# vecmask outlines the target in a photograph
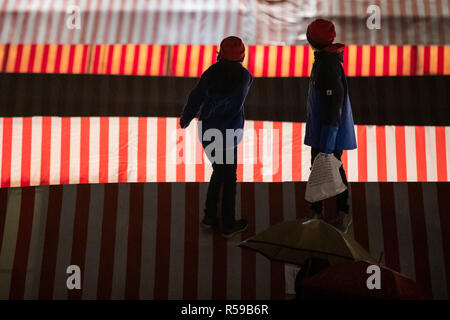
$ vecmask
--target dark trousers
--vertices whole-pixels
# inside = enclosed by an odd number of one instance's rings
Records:
[[[216,163],[211,159],[213,169],[208,188],[205,206],[205,215],[209,217],[216,217],[217,213],[217,204],[219,199],[221,188],[223,185],[222,204],[222,222],[224,226],[231,226],[235,221],[235,208],[236,188],[237,174],[236,176],[237,164],[237,148],[232,149],[222,149],[223,159],[222,163]],[[228,156],[229,159],[233,159],[232,163],[226,163],[227,158],[226,154],[230,152],[234,154]]]
[[[338,211],[342,211],[348,213],[349,210],[348,201],[349,194],[348,189],[348,184],[345,171],[342,165],[339,169],[340,174],[343,182],[347,188],[347,190],[336,196],[336,207]],[[319,201],[311,204],[310,208],[316,212],[321,213],[323,206],[323,201]],[[311,151],[311,166],[313,165],[315,158],[320,152],[318,149],[312,148]],[[342,154],[342,150],[337,150],[332,153],[337,159],[341,160]]]

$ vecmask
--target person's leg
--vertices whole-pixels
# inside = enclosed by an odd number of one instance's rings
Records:
[[[348,213],[349,209],[348,200],[349,195],[348,188],[348,182],[347,180],[345,171],[343,166],[341,165],[339,169],[340,174],[343,182],[347,189],[343,192],[338,195],[337,194],[336,200],[337,210],[341,212]],[[342,150],[338,150],[334,152],[334,156],[339,160],[341,160],[342,155],[343,151]]]
[[[205,203],[204,218],[202,222],[202,226],[206,228],[212,227],[216,223],[217,215],[217,204],[219,200],[219,195],[220,191],[223,181],[223,164],[219,164],[215,163],[211,158],[213,170],[208,187],[207,195]]]
[[[315,214],[320,215],[322,214],[323,206],[323,202],[321,201],[317,201],[319,202],[310,203],[310,208],[313,212]],[[311,170],[314,163],[314,161],[316,157],[320,152],[318,149],[312,148],[311,149]]]

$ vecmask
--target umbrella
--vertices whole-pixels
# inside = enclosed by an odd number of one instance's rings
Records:
[[[250,249],[259,252],[271,260],[283,262],[297,265],[301,265],[309,258],[326,259],[331,265],[343,262],[358,260],[364,260],[373,263],[377,263],[366,250],[349,235],[342,232],[336,228],[322,220],[314,219],[302,220],[288,221],[277,224],[240,243],[240,247]]]
[[[380,289],[374,289],[370,290],[367,285],[367,279],[372,275],[367,273],[367,269],[371,264],[364,261],[358,261],[356,262],[347,262],[328,267],[315,275],[303,280],[301,287],[301,292],[304,298],[330,298],[353,299],[392,299],[413,300],[424,299],[424,294],[420,287],[411,279],[393,270],[386,267],[380,266]]]

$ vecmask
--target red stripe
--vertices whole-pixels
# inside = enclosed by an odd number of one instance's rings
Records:
[[[195,143],[196,153],[195,157],[196,165],[195,169],[196,175],[196,182],[204,182],[205,178],[205,166],[203,149],[201,143],[199,139],[195,139]],[[198,121],[197,124],[198,126]]]
[[[362,51],[363,47],[361,46],[357,46],[356,64],[356,76],[361,76],[362,74],[362,55],[363,55]]]
[[[425,220],[422,187],[421,183],[408,183],[410,213],[412,237],[413,239],[414,256],[416,275],[416,281],[423,289],[428,298],[432,298],[431,280],[430,275],[428,245]]]
[[[139,59],[140,49],[140,45],[134,45],[134,52],[133,65],[132,74],[135,75],[138,73]],[[148,59],[148,57],[146,58]],[[148,62],[148,60],[146,61]]]
[[[49,187],[49,194],[44,243],[39,286],[39,299],[44,300],[48,300],[53,298],[53,293],[55,277],[57,253],[60,227],[60,221],[62,204],[63,190],[62,186],[58,185]]]
[[[70,173],[70,129],[71,125],[70,121],[71,117],[61,117],[61,152],[60,169],[61,167],[60,176],[60,184],[68,184],[70,180],[69,181]]]
[[[406,169],[406,161],[405,138],[405,127],[403,126],[396,126],[395,129],[396,143],[397,177],[397,182],[406,182],[407,180]]]
[[[385,126],[377,126],[376,129],[377,152],[377,163],[378,177],[378,181],[381,182],[387,181],[386,154],[386,143]]]
[[[109,151],[109,117],[100,117],[100,145],[99,150],[100,154],[99,173],[99,183],[108,183],[108,165],[109,155],[108,157]]]
[[[74,59],[75,51],[76,46],[74,45],[70,45],[69,57],[68,68],[67,73],[72,74],[73,72]]]
[[[81,135],[80,138],[80,182],[81,184],[85,183],[89,183],[89,173],[90,151],[90,117],[81,117],[81,126],[80,131]]]
[[[299,220],[303,219],[307,217],[308,209],[308,204],[305,199],[306,183],[307,182],[296,182],[294,183],[295,187],[295,200],[296,218]]]
[[[18,231],[15,251],[13,267],[11,274],[11,282],[9,299],[15,300],[18,299],[24,299],[25,283],[28,267],[28,260],[32,228],[34,212],[35,192],[35,188],[31,187],[24,188],[21,188],[21,202]]]
[[[379,183],[380,193],[381,213],[383,233],[384,245],[384,254],[386,265],[391,268],[395,270],[400,271],[399,253],[398,244],[396,217],[395,207],[394,192],[394,183]]]
[[[187,45],[186,56],[184,68],[184,77],[189,77],[190,66],[191,52],[192,47],[191,45]]]
[[[304,77],[308,77],[309,75],[308,69],[309,67],[309,58],[310,60],[309,53],[310,53],[309,46],[305,46],[303,47],[304,53],[302,71],[302,76]]]
[[[256,296],[256,256],[255,252],[244,249],[242,250],[241,265],[241,300],[253,300]],[[255,196],[254,183],[241,183],[241,208],[242,218],[248,220],[248,228],[242,234],[242,239],[246,239],[254,235],[255,235]]]
[[[444,74],[444,62],[445,58],[444,53],[444,46],[439,46],[438,49],[438,74]]]
[[[112,72],[112,65],[114,61],[113,61],[114,45],[110,44],[107,48],[108,48],[108,57],[107,61],[106,74],[111,74]]]
[[[40,185],[49,185],[50,167],[50,161],[51,139],[51,117],[44,116],[42,119],[42,131],[41,154],[41,164],[40,175],[41,173],[40,181]]]
[[[119,74],[124,74],[124,70],[126,61],[126,55],[127,47],[126,45],[122,45],[121,47],[120,64],[119,70]]]
[[[20,65],[22,61],[23,45],[24,44],[19,44],[17,47],[17,53],[14,68],[14,72],[18,73],[19,71],[20,73]]]
[[[269,183],[269,203],[270,221],[270,225],[272,226],[281,222],[284,220],[283,215],[283,185],[280,183]],[[284,267],[284,263],[276,262],[271,262],[270,266],[271,272],[271,299],[285,299],[285,290]]]
[[[403,53],[404,49],[403,46],[398,46],[397,49],[397,76],[402,76],[403,74]]]
[[[167,47],[168,46],[165,45],[161,46],[160,58],[159,75],[161,76],[166,74],[165,70],[163,69],[165,68],[166,56]]]
[[[282,61],[283,47],[281,46],[277,46],[277,55],[276,68],[276,72],[275,76],[277,77],[281,77],[282,65]]]
[[[343,150],[342,156],[341,157],[341,161],[344,168],[344,170],[347,174],[348,172],[348,150]]]
[[[112,184],[105,184],[104,189],[103,218],[102,224],[101,241],[97,292],[97,299],[102,300],[111,299],[113,274],[114,258],[117,215],[118,191],[118,184],[114,183]]]
[[[44,46],[42,62],[41,67],[41,73],[46,73],[48,61],[49,47],[48,43],[47,45],[46,43]]]
[[[296,52],[296,48],[295,46],[291,46],[290,49],[290,59],[289,64],[290,62],[289,69],[289,75],[290,77],[294,77],[295,73],[295,64]]]
[[[262,182],[262,172],[263,164],[262,160],[264,155],[263,152],[263,130],[262,132],[263,126],[263,122],[261,121],[255,121],[254,124],[254,130],[255,134],[254,143],[254,159],[256,159],[256,162],[254,166],[254,182]]]
[[[244,160],[243,157],[244,153],[243,152],[244,144],[243,140],[238,146],[238,152],[237,159],[238,163],[237,168],[237,180],[238,182],[242,182],[244,180],[243,177]],[[245,133],[245,130],[244,131]]]
[[[197,70],[197,76],[200,77],[202,75],[204,59],[204,54],[205,46],[203,45],[201,45],[199,51],[198,63]]]
[[[176,76],[176,71],[178,56],[178,45],[174,45],[170,48],[172,48],[172,57],[170,65],[170,75],[172,76]]]
[[[146,182],[147,174],[147,166],[146,168],[147,160],[147,129],[148,121],[146,117],[139,117],[138,120],[138,155],[137,182]]]
[[[217,55],[215,54],[218,50],[218,46],[217,45],[213,45],[212,48],[213,49],[212,52],[213,52],[211,61],[211,65],[217,62]]]
[[[255,68],[255,57],[256,47],[254,46],[249,46],[248,64],[248,70],[251,75],[254,76]]]
[[[54,74],[55,73],[60,73],[61,62],[62,52],[63,45],[59,44],[58,43],[57,48],[55,62]]]
[[[292,131],[293,129],[292,136],[292,163],[292,177],[293,181],[301,181],[302,177],[301,173],[302,167],[302,158],[301,149],[303,144],[302,137],[302,123],[293,122]]]
[[[150,75],[151,71],[151,66],[153,51],[153,45],[147,45],[147,59],[146,64],[145,75]]]
[[[165,182],[166,176],[166,118],[157,118],[157,182]]]
[[[417,52],[418,50],[417,46],[412,46],[411,49],[411,53],[410,55],[411,59],[410,64],[411,62],[411,71],[410,75],[413,76],[417,74],[418,62],[418,56]]]
[[[185,217],[185,233],[184,256],[184,267],[183,300],[193,300],[197,299],[198,274],[199,240],[199,183],[187,183],[185,197],[186,202],[185,209],[186,216]]]
[[[282,122],[273,122],[273,161],[272,165],[273,165],[272,169],[273,173],[272,182],[282,182],[282,133],[283,135],[282,128]]]
[[[81,73],[86,73],[87,71],[87,65],[88,51],[90,47],[90,46],[86,44],[84,45],[83,46],[83,51],[82,64]]]
[[[6,72],[6,66],[9,56],[10,50],[10,44],[5,44],[5,53],[3,57],[0,65],[1,67],[1,71],[2,73]]]
[[[426,159],[425,136],[425,127],[421,126],[417,126],[415,127],[416,147],[417,170],[417,178],[419,182],[423,181],[424,182],[428,181],[427,180],[427,170]]]
[[[269,46],[264,46],[263,66],[263,71],[262,73],[263,77],[267,77],[268,76],[268,72],[269,56]]]
[[[127,250],[127,263],[126,276],[125,299],[139,299],[140,281],[141,273],[140,275],[141,266],[142,244],[143,205],[144,199],[144,184],[138,183],[130,184],[130,197],[129,218]]]
[[[366,195],[365,184],[360,182],[356,183],[351,183],[352,216],[354,228],[354,237],[366,250],[370,249],[369,245],[368,228],[366,206]]]
[[[30,185],[31,158],[32,131],[32,117],[22,117],[22,138],[21,171],[21,186],[25,187]]]
[[[361,182],[367,182],[367,130],[366,126],[362,125],[358,125],[357,129],[358,141],[358,181]]]
[[[13,122],[11,116],[3,119],[3,131],[2,156],[1,187],[10,187],[11,174],[12,138],[12,126]]]
[[[437,180],[440,182],[447,182],[448,177],[447,176],[447,169],[446,148],[446,144],[445,127],[436,127],[436,151],[437,173]]]
[[[30,53],[30,57],[28,63],[28,73],[32,73],[35,61],[36,48],[36,44],[32,44],[31,47]]]
[[[344,73],[347,74],[348,74],[349,66],[349,59],[354,57],[349,57],[349,47],[347,46],[345,46],[344,51],[344,59],[343,63]]]
[[[370,46],[370,62],[369,75],[371,76],[375,76],[376,72],[375,70],[376,64],[376,47],[374,46]]]
[[[426,75],[430,74],[430,46],[424,46],[424,67],[423,65],[424,70],[423,71],[424,75]]]
[[[171,230],[170,226],[171,216],[171,184],[167,183],[160,183],[158,186],[157,220],[156,241],[155,268],[155,273],[154,292],[153,296],[155,300],[167,300],[168,296],[169,275],[170,255],[170,248]]]
[[[95,51],[93,65],[93,72],[94,74],[98,74],[99,72],[99,66],[101,46],[99,45],[95,45]]]
[[[176,146],[176,181],[179,182],[184,182],[186,179],[186,169],[185,165],[186,157],[186,135],[185,130],[181,129],[179,122],[180,121],[177,121]]]
[[[118,176],[119,182],[127,182],[128,180],[127,174],[128,168],[128,128],[129,126],[128,121],[128,117],[120,117],[119,120],[119,169]]]
[[[385,76],[389,76],[390,58],[390,51],[389,46],[384,46],[383,49],[383,75]]]
[[[77,185],[77,189],[75,213],[74,221],[73,236],[71,259],[70,264],[79,266],[82,270],[85,265],[87,242],[88,221],[89,221],[91,194],[91,186],[87,183],[82,185]],[[68,300],[80,300],[82,297],[83,284],[80,290],[68,290]]]
[[[443,244],[444,260],[447,286],[447,292],[450,292],[450,253],[450,213],[450,183],[438,183],[437,185],[438,201],[440,218],[440,222],[441,232]]]

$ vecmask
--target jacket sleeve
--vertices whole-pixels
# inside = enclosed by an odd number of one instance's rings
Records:
[[[192,120],[198,113],[207,95],[208,83],[209,82],[208,77],[209,73],[207,69],[202,75],[195,88],[191,91],[189,95],[188,100],[184,108],[180,117],[180,128],[186,128]]]
[[[341,66],[336,63],[325,64],[320,67],[319,76],[317,80],[317,88],[319,96],[321,120],[320,147],[320,151],[328,154],[333,152],[335,147],[337,133],[339,128],[342,110],[344,102],[344,96],[345,92],[342,73]]]

